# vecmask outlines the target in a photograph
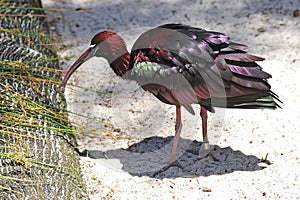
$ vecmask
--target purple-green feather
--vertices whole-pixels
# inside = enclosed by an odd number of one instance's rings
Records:
[[[136,62],[143,62],[148,61],[156,63],[162,66],[162,70],[170,69],[175,70],[184,78],[173,84],[171,89],[155,85],[147,86],[142,87],[151,92],[163,102],[175,105],[189,103],[199,103],[209,110],[213,110],[212,106],[217,106],[224,107],[221,103],[212,105],[211,98],[226,99],[227,103],[226,107],[235,108],[275,108],[279,106],[274,100],[280,101],[276,95],[271,91],[267,79],[272,76],[264,71],[256,62],[264,60],[264,58],[246,53],[246,45],[231,42],[225,34],[192,27],[179,24],[166,24],[148,31],[141,35],[134,45],[131,53],[130,64],[132,65]],[[183,80],[187,80],[192,87],[192,91],[187,87],[181,86]],[[138,82],[144,78],[134,74],[131,78]],[[167,73],[161,73],[161,79],[172,79]],[[152,71],[151,73],[160,73],[158,72]],[[143,58],[140,56],[142,51]],[[222,89],[225,93],[220,92]]]

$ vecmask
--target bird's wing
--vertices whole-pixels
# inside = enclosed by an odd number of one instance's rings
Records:
[[[265,79],[272,77],[267,73],[262,71],[260,66],[255,63],[265,59],[249,54],[245,50],[245,45],[230,42],[228,37],[222,33],[206,31],[202,29],[179,24],[166,24],[148,31],[142,34],[135,43],[132,49],[130,63],[133,69],[131,73],[132,79],[136,80],[143,88],[150,91],[161,100],[167,103],[184,105],[188,105],[192,103],[201,103],[202,100],[213,98],[231,98],[248,95],[252,95],[261,91],[269,91],[270,86]],[[212,110],[211,105],[207,105],[207,109]]]
[[[176,67],[173,68],[166,65],[160,64],[153,62],[149,62],[135,62],[132,70],[130,73],[131,79],[136,80],[141,87],[155,95],[159,99],[165,103],[176,105],[181,105],[185,107],[190,113],[195,114],[191,106],[192,103],[198,102],[197,97],[190,82],[180,73]]]

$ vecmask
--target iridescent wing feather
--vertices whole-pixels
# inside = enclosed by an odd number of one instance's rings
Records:
[[[146,90],[152,93],[163,102],[175,105],[183,105],[189,112],[194,113],[190,105],[194,103],[198,103],[210,111],[214,111],[212,107],[247,108],[275,108],[279,106],[274,100],[280,101],[277,96],[271,91],[267,80],[271,75],[261,70],[263,69],[255,62],[264,60],[263,58],[247,53],[245,45],[231,42],[227,36],[221,33],[208,31],[201,29],[179,24],[166,24],[150,30],[142,34],[134,44],[131,53],[130,65],[132,69],[129,75],[141,85]]]

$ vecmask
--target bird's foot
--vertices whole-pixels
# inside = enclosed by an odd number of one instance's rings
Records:
[[[176,160],[170,163],[166,166],[156,172],[152,175],[154,177],[158,174],[167,170],[172,167],[177,167],[183,169],[182,165]]]
[[[200,148],[200,150],[187,150],[187,152],[197,155],[198,155],[197,161],[198,160],[199,160],[208,156],[210,156],[214,161],[218,161],[220,160],[216,158],[211,151],[212,150],[210,144],[207,142],[203,142]]]
[[[188,153],[191,153],[197,155],[202,158],[207,156],[210,152],[210,144],[207,142],[203,142],[201,146],[200,145],[200,150],[190,149],[192,150],[187,150]]]

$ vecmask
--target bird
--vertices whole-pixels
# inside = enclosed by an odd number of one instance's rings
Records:
[[[130,53],[128,52],[126,44],[124,40],[118,33],[108,30],[97,33],[91,40],[90,45],[74,63],[65,74],[62,84],[63,91],[70,77],[84,62],[93,57],[104,57],[108,62],[116,75],[125,79],[135,81],[146,91],[151,93],[162,102],[176,107],[175,134],[168,164],[163,170],[173,166],[181,166],[176,160],[176,153],[182,127],[181,110],[182,106],[190,113],[195,115],[195,112],[191,104],[200,104],[200,116],[202,123],[202,129],[203,145],[206,150],[210,148],[207,133],[207,111],[214,113],[216,107],[227,108],[250,109],[273,109],[280,108],[281,101],[278,95],[271,91],[271,87],[267,79],[272,78],[271,74],[263,71],[261,66],[257,62],[265,60],[261,57],[247,52],[247,46],[242,44],[231,41],[228,36],[220,32],[210,31],[200,28],[177,23],[170,23],[161,25],[153,28],[142,33],[134,43]]]

